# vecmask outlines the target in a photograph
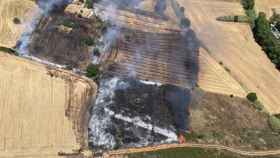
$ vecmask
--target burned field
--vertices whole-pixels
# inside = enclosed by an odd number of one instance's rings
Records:
[[[178,87],[170,85],[164,85],[148,84],[144,81],[140,81],[130,78],[125,79],[113,78],[107,78],[102,81],[100,87],[95,106],[91,109],[92,117],[90,123],[89,137],[90,145],[95,149],[106,149],[132,147],[139,147],[148,145],[152,145],[177,141],[177,134],[178,130],[185,131],[189,130],[187,110],[187,106],[190,100],[189,92]],[[170,99],[173,94],[172,101]]]
[[[41,59],[67,66],[69,68],[78,68],[83,70],[92,62],[93,58],[93,49],[105,28],[105,24],[96,16],[92,16],[89,18],[82,17],[79,13],[76,14],[60,12],[61,11],[54,11],[48,16],[43,17],[39,22],[31,37],[29,46],[29,50],[30,54]]]
[[[110,78],[100,78],[99,91],[96,102],[92,109],[92,116],[89,127],[89,140],[93,149],[108,149],[134,147],[140,147],[150,145],[178,142],[178,135],[189,131],[188,106],[190,101],[191,95],[190,89],[194,87],[197,81],[198,67],[198,50],[200,45],[193,31],[189,27],[182,30],[177,27],[169,27],[169,23],[164,20],[162,16],[155,12],[151,12],[138,8],[134,11],[130,10],[138,4],[131,4],[123,6],[117,3],[109,9],[98,5],[98,11],[103,10],[103,15],[113,23],[113,27],[108,29],[109,39],[113,39],[113,50],[107,59],[108,63],[105,69],[104,76],[114,76]],[[141,26],[143,23],[145,27]]]
[[[115,62],[109,69],[112,73],[121,76],[133,76],[143,80],[150,80],[160,82],[164,84],[171,84],[187,88],[193,88],[197,80],[198,68],[198,51],[199,45],[194,34],[190,31],[184,33],[180,32],[160,33],[145,32],[143,31],[124,28],[122,31],[123,35],[119,41],[117,50],[118,54]]]

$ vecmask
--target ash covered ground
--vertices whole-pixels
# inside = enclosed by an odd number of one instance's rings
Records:
[[[137,147],[155,144],[174,142],[178,141],[176,132],[179,130],[188,130],[188,123],[187,106],[190,99],[189,91],[184,90],[174,86],[168,85],[157,85],[153,83],[134,80],[135,79],[122,79],[114,77],[101,80],[100,87],[96,102],[91,111],[92,116],[89,127],[89,141],[91,146],[95,149],[109,149],[131,147]],[[176,100],[168,100],[167,97],[171,97]],[[179,104],[175,105],[178,100]]]

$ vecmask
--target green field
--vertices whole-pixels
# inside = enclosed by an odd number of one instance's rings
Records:
[[[148,152],[131,154],[127,155],[128,158],[279,158],[280,156],[280,155],[276,156],[262,156],[256,157],[248,156],[244,156],[236,154],[230,152],[211,149],[207,150],[198,148],[176,148],[174,149],[169,149],[156,151],[152,152]]]

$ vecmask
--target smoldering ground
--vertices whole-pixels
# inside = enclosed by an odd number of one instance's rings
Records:
[[[38,8],[34,10],[32,15],[34,16],[32,21],[29,23],[24,24],[25,26],[25,30],[18,42],[16,46],[19,53],[19,54],[24,56],[24,55],[28,56],[29,55],[29,51],[28,48],[30,43],[30,39],[33,32],[38,24],[40,20],[43,16],[48,16],[49,13],[54,10],[60,8],[60,9],[72,1],[72,0],[37,0]]]
[[[183,106],[189,104],[190,98],[189,92],[178,87],[170,85],[157,85],[151,82],[150,84],[130,78],[122,79],[114,77],[112,78],[104,78],[101,82],[99,91],[96,102],[91,111],[92,115],[90,122],[89,138],[90,144],[94,149],[107,149],[131,147],[137,147],[155,144],[175,142],[177,141],[177,135],[176,133],[178,130],[183,131],[188,130],[187,122],[185,121],[187,117],[184,111],[187,111],[187,106]]]

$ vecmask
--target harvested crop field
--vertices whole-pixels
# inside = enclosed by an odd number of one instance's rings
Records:
[[[0,33],[1,31],[0,40],[0,45],[4,46],[11,47],[15,46],[17,41],[20,37],[25,28],[25,24],[27,24],[31,19],[29,18],[33,16],[31,11],[35,11],[33,10],[36,9],[36,5],[33,1],[29,0],[1,0],[0,3]],[[15,17],[19,18],[19,19],[21,23],[19,24],[15,24],[13,20],[14,20]]]
[[[264,105],[267,111],[272,114],[280,113],[280,103],[278,95],[280,92],[280,74],[259,46],[255,42],[251,31],[249,25],[245,24],[226,23],[217,21],[216,18],[220,16],[236,14],[244,14],[242,6],[237,2],[214,1],[206,0],[192,0],[186,1],[182,0],[178,0],[179,4],[185,8],[185,14],[190,20],[195,33],[207,49],[207,52],[214,60],[225,68],[230,76],[239,83],[242,88],[247,92],[256,92],[260,100]]]
[[[28,60],[5,54],[1,51],[0,56],[0,113],[0,157],[43,157],[58,157],[59,152],[67,153],[71,154],[87,147],[88,106],[90,105],[92,97],[96,94],[96,85],[90,80],[84,79],[65,71],[52,69]]]

